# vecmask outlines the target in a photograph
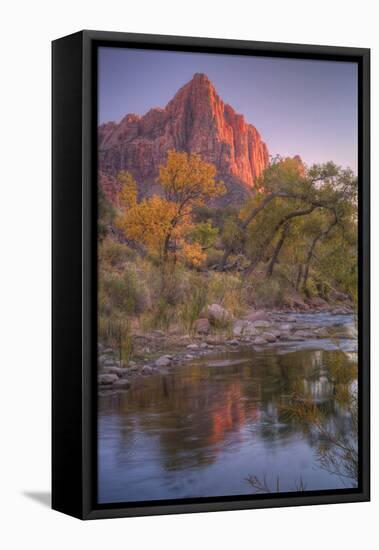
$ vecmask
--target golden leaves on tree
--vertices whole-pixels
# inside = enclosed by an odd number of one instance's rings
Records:
[[[155,195],[137,202],[137,186],[133,177],[127,172],[120,173],[118,179],[121,185],[121,189],[118,198],[121,211],[117,221],[118,227],[124,231],[126,237],[146,246],[149,252],[162,262],[167,262],[172,259],[181,259],[193,265],[200,265],[206,256],[199,242],[191,242],[190,235],[193,229],[192,216],[193,207],[203,205],[206,200],[222,195],[226,191],[223,182],[215,180],[216,168],[211,164],[203,162],[199,155],[173,151],[169,151],[166,164],[160,167],[158,181],[162,186],[164,197]]]

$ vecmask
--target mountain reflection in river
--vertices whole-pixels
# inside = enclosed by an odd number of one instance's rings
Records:
[[[325,422],[332,422],[342,430],[351,430],[349,411],[342,398],[336,399],[337,391],[339,395],[347,394],[356,383],[357,373],[356,354],[341,351],[305,350],[290,352],[272,348],[260,351],[246,350],[200,360],[193,364],[187,364],[165,374],[159,374],[136,380],[129,392],[99,397],[99,503],[246,494],[255,492],[246,480],[251,475],[266,478],[269,485],[280,478],[280,491],[294,491],[300,480],[308,490],[332,489],[356,486],[354,480],[344,478],[321,467],[318,455],[320,440],[310,421],[287,415],[287,408],[293,394],[312,400],[314,404],[322,406]]]

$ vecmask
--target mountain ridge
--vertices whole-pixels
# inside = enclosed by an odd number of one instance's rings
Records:
[[[164,108],[152,108],[143,116],[131,113],[124,116],[120,123],[108,122],[98,126],[99,174],[111,181],[121,169],[130,171],[140,185],[140,193],[144,195],[159,191],[159,186],[155,181],[158,174],[159,165],[165,162],[167,151],[173,149],[190,153],[198,153],[204,161],[215,164],[219,178],[224,179],[228,192],[222,203],[241,202],[254,191],[256,181],[268,164],[269,158],[268,150],[258,131],[253,125],[246,122],[244,116],[239,114],[219,97],[213,84],[205,74],[196,72],[192,79],[180,88]]]

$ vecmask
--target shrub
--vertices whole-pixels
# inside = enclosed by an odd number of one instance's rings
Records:
[[[131,328],[129,319],[120,317],[113,315],[106,316],[100,315],[98,319],[98,338],[100,342],[113,348],[117,352],[120,363],[129,361],[133,354],[133,343],[131,333]]]
[[[314,278],[313,277],[309,277],[307,283],[306,291],[306,295],[311,298],[319,295],[319,294],[316,282]]]
[[[208,303],[217,303],[221,305],[233,314],[238,315],[242,314],[245,310],[248,287],[248,283],[244,281],[240,275],[229,273],[218,273],[216,272],[211,274],[208,287]]]
[[[189,272],[184,268],[178,268],[173,272],[165,274],[164,283],[164,287],[160,283],[157,287],[157,281],[160,281],[160,272],[154,284],[156,295],[158,300],[162,299],[170,305],[173,306],[183,303],[187,299],[189,288],[189,281],[188,283]]]
[[[136,253],[125,244],[114,240],[110,238],[106,238],[99,243],[98,254],[99,265],[104,269],[108,270],[121,269],[126,261],[135,259]]]
[[[285,290],[283,282],[272,278],[269,279],[265,278],[264,279],[258,280],[254,282],[254,301],[258,307],[277,307],[282,306],[285,302]]]
[[[122,273],[102,271],[99,278],[99,296],[110,311],[117,311],[128,315],[139,314],[148,308],[149,302],[148,288],[143,283],[140,278],[135,265],[125,267]]]
[[[194,323],[200,316],[201,312],[207,304],[207,286],[203,277],[199,276],[197,277],[193,276],[190,280],[190,283],[187,297],[180,309],[180,320],[183,326],[187,331],[191,331]]]
[[[157,303],[150,316],[146,319],[145,324],[148,328],[160,329],[167,330],[172,323],[176,321],[176,311],[174,307],[163,298],[160,298]]]
[[[216,248],[212,248],[207,251],[206,265],[208,268],[217,265],[221,264],[221,261],[223,257],[224,253],[222,250],[214,249]]]

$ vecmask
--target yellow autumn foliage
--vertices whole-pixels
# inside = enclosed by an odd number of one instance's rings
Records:
[[[117,226],[122,229],[126,237],[146,246],[150,253],[158,258],[161,262],[165,262],[172,258],[180,258],[193,265],[200,265],[206,256],[199,243],[192,243],[185,239],[193,228],[191,217],[193,207],[202,205],[207,198],[213,198],[225,193],[224,183],[215,180],[216,168],[211,164],[203,162],[199,155],[173,151],[169,151],[166,165],[161,166],[158,180],[162,186],[165,198],[155,195],[137,202],[137,188],[135,180],[128,172],[119,173],[118,179],[122,185],[118,200],[122,210],[117,220]]]
[[[192,243],[184,242],[181,252],[184,260],[191,264],[191,265],[198,266],[206,259],[206,255],[202,248],[200,244],[196,242]]]
[[[118,203],[121,208],[132,207],[137,203],[137,184],[134,178],[129,172],[125,171],[120,171],[117,177],[117,180],[121,188],[121,189],[118,195]]]
[[[166,199],[178,203],[181,207],[182,212],[190,210],[194,206],[198,206],[203,205],[206,199],[214,198],[223,195],[226,190],[222,181],[215,180],[216,172],[216,167],[212,164],[202,161],[200,155],[169,150],[166,164],[160,167],[158,181],[162,185]]]

